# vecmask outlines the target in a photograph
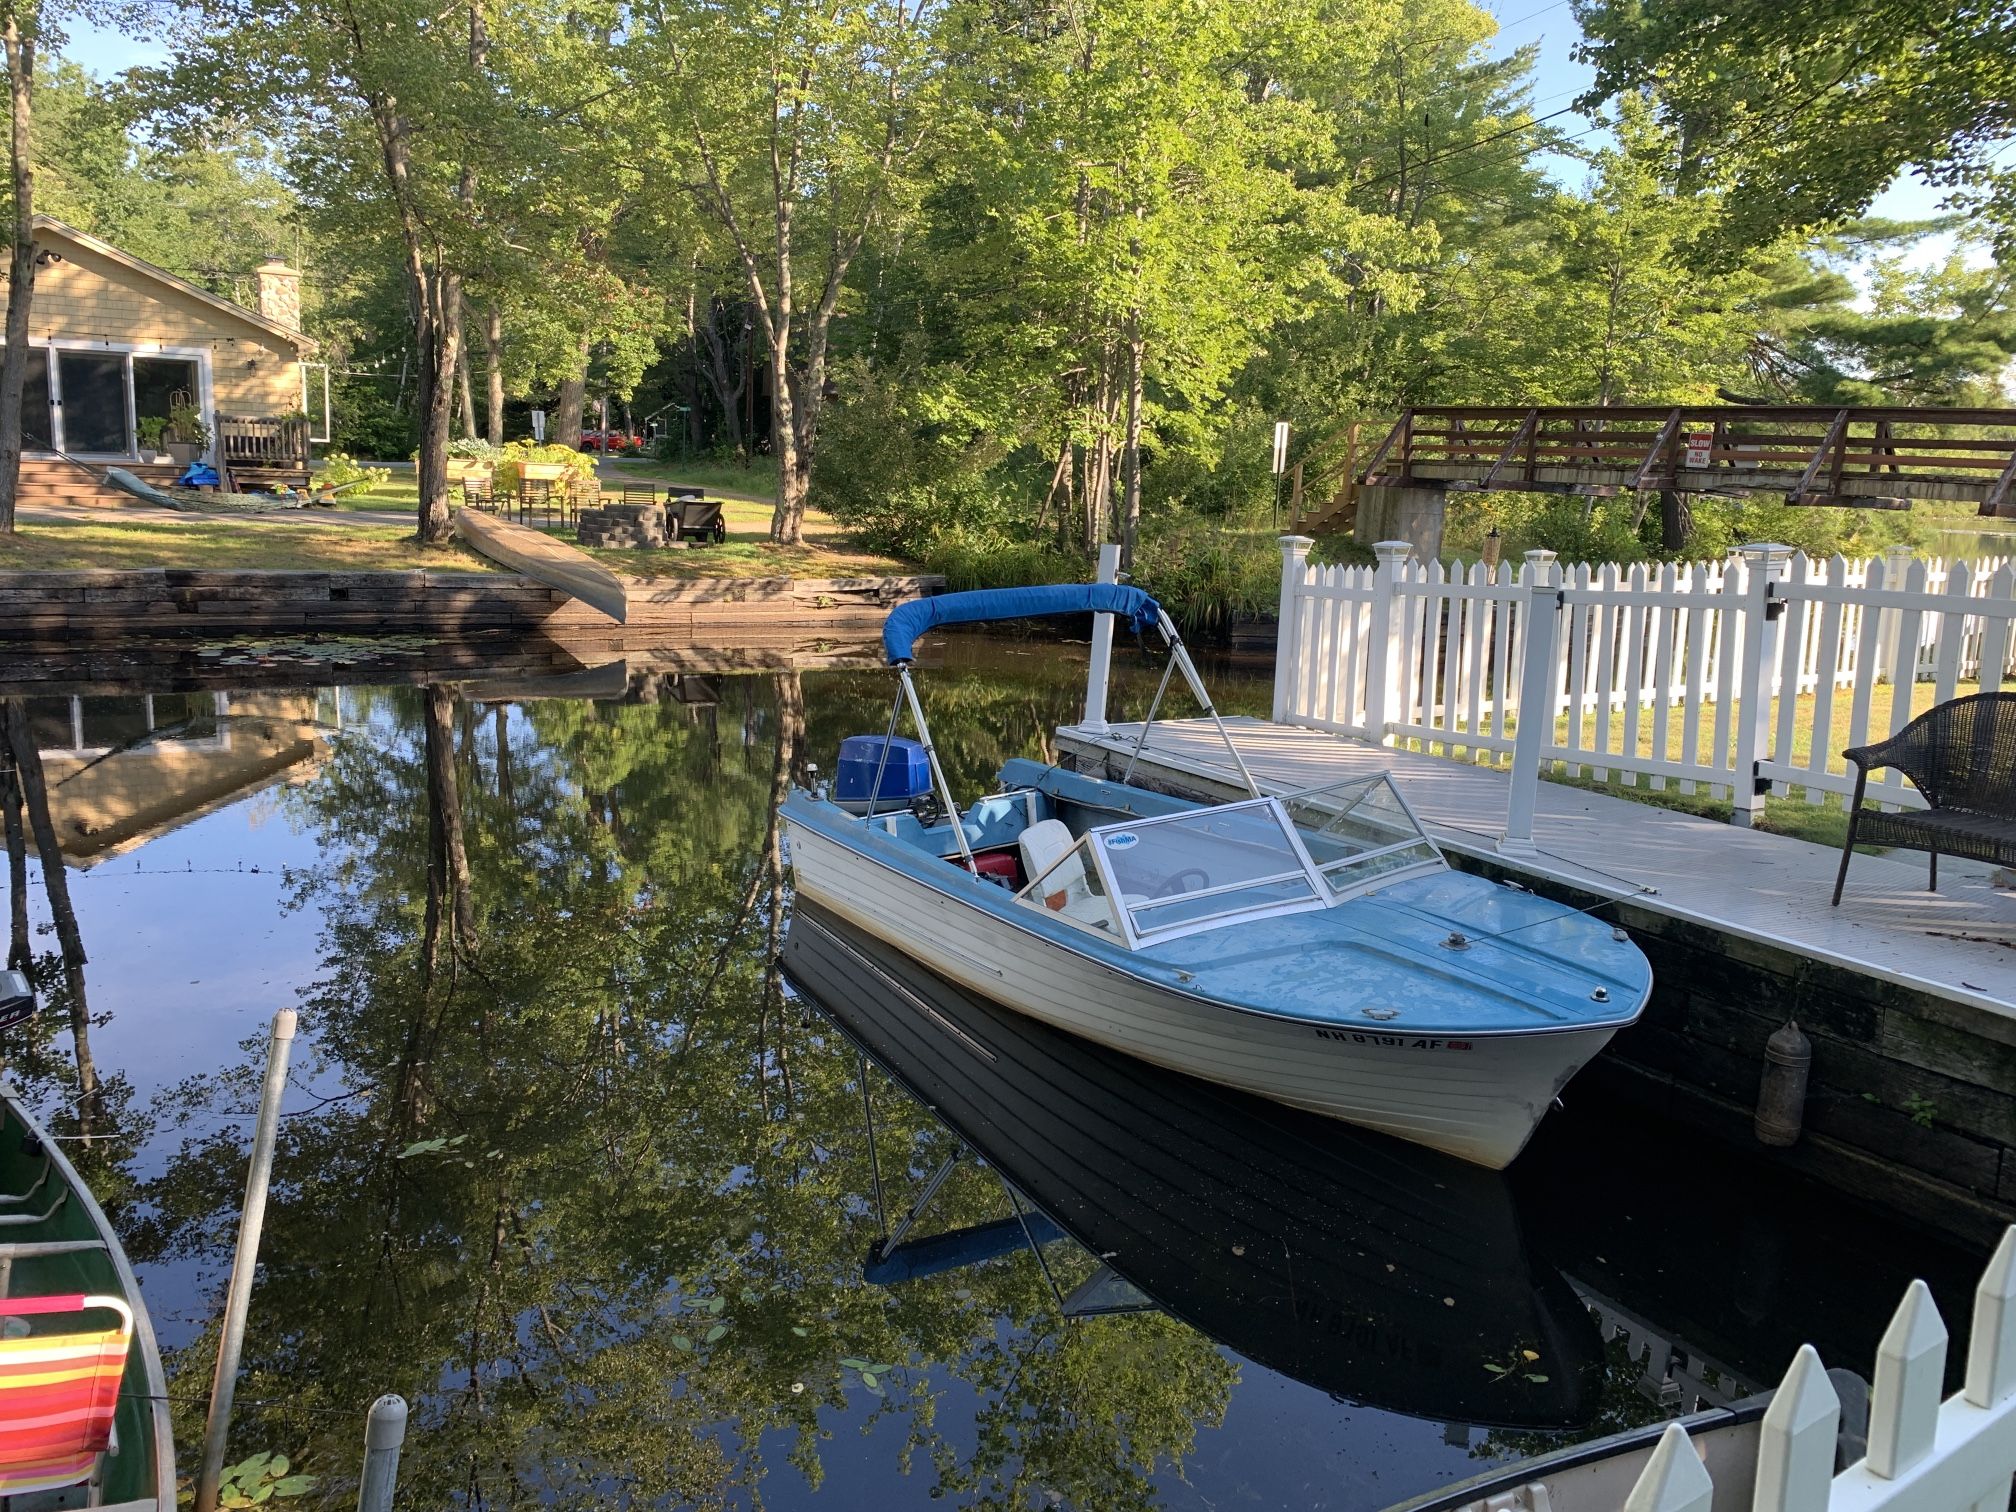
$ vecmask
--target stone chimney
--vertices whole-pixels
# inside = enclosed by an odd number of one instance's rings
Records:
[[[267,257],[255,271],[257,312],[266,319],[293,331],[301,330],[301,311],[300,272],[289,265],[281,256],[275,254]]]

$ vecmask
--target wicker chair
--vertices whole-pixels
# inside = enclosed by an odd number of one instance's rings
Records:
[[[1949,701],[1917,717],[1887,741],[1843,752],[1858,772],[1833,903],[1839,905],[1853,847],[1859,842],[1930,851],[1929,889],[1936,890],[1938,857],[1942,853],[2002,865],[2016,865],[2016,692],[1978,694]],[[1929,805],[1925,811],[1886,812],[1862,808],[1869,771],[1889,767],[1903,772]]]

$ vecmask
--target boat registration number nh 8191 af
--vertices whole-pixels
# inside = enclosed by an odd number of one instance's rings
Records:
[[[1386,1034],[1355,1030],[1316,1028],[1315,1032],[1318,1038],[1345,1043],[1385,1049],[1469,1051],[1474,1047],[1470,1040]]]

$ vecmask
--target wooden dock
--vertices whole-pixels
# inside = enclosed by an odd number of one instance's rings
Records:
[[[1499,851],[1511,780],[1501,770],[1243,717],[1227,724],[1260,785],[1276,793],[1385,770],[1454,863],[1584,905],[1605,901],[1651,956],[1659,983],[1644,1022],[1622,1035],[1596,1065],[1634,1073],[1632,1096],[1746,1142],[1766,1036],[1795,1017],[1816,1046],[1805,1138],[1785,1158],[1823,1180],[1888,1202],[1917,1219],[1973,1236],[1991,1235],[2016,1214],[2016,893],[1994,887],[1989,868],[1944,862],[1939,893],[1927,892],[1924,857],[1856,856],[1841,908],[1829,907],[1838,850],[1561,784],[1541,782],[1531,855]],[[1201,796],[1232,796],[1243,791],[1223,744],[1206,721],[1158,722],[1145,748],[1136,780]],[[1058,730],[1059,759],[1117,774],[1134,748],[1139,724]]]

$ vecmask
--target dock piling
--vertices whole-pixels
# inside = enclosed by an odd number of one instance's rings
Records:
[[[367,1415],[364,1462],[360,1480],[356,1512],[392,1512],[398,1467],[408,1420],[408,1405],[401,1396],[388,1392],[373,1403]]]
[[[277,1133],[277,1125],[297,1018],[294,1009],[281,1009],[274,1015],[267,1064],[251,1152],[244,1203],[229,1286],[205,1430],[195,1506],[197,1512],[216,1512],[236,1383],[264,1219]]]

